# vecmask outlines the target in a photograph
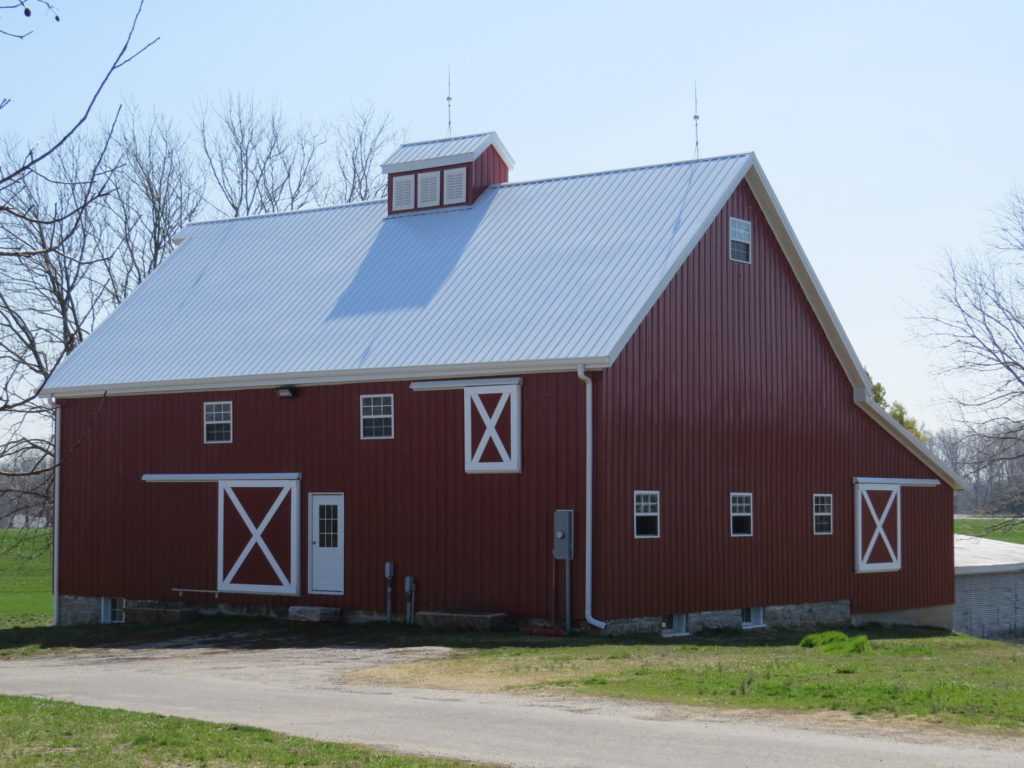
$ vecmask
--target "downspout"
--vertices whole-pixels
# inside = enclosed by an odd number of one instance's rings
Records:
[[[54,482],[53,489],[53,507],[54,511],[53,530],[53,565],[52,569],[53,577],[54,625],[60,625],[59,576],[59,533],[60,511],[60,484],[61,462],[61,406],[57,405],[55,400]]]
[[[585,502],[586,536],[585,543],[585,618],[588,624],[598,629],[604,629],[607,623],[594,617],[592,612],[593,602],[593,381],[586,375],[584,365],[579,365],[577,369],[578,378],[585,383],[586,435]]]

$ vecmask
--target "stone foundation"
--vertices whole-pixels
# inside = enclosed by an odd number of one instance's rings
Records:
[[[58,624],[62,626],[84,624],[99,624],[101,620],[101,598],[95,597],[85,597],[65,595],[60,595],[58,599]]]
[[[842,626],[851,624],[850,601],[837,601],[805,604],[766,606],[764,612],[765,626],[797,629],[823,626]],[[741,609],[687,613],[687,629],[690,634],[712,630],[742,630]],[[656,633],[666,628],[662,617],[640,617],[638,618],[609,620],[602,633],[608,635]]]
[[[954,605],[931,606],[922,608],[885,612],[856,614],[852,616],[852,625],[857,626],[865,626],[871,624],[879,624],[885,626],[913,626],[952,630],[954,623]]]

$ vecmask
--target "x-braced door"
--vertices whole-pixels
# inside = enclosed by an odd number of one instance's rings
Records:
[[[900,486],[895,484],[856,484],[855,505],[855,560],[857,572],[879,572],[898,571],[901,567],[901,541],[902,531]]]
[[[275,594],[298,594],[300,566],[298,480],[219,480],[218,488],[218,590],[224,592]]]

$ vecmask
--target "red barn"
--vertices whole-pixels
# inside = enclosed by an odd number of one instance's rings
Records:
[[[522,619],[563,621],[568,566],[571,618],[610,631],[884,620],[946,625],[954,602],[952,518],[956,477],[872,402],[870,384],[753,154],[508,184],[512,157],[494,133],[403,145],[387,162],[388,200],[190,225],[178,235],[176,251],[59,368],[46,387],[59,412],[58,618],[61,622],[117,620],[137,606],[178,606],[283,614],[300,605],[334,608],[351,618],[403,613],[406,577],[413,577],[416,610],[499,612]]]

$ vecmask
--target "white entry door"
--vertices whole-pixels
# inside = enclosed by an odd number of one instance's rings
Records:
[[[309,563],[309,589],[310,593],[335,594],[344,594],[344,495],[340,493],[314,493],[309,495],[309,528],[310,534]]]

